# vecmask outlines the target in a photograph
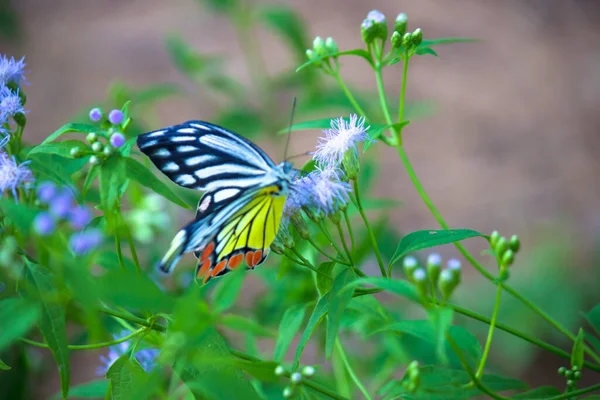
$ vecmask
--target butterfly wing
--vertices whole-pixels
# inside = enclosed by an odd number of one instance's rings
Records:
[[[149,157],[156,167],[174,182],[183,187],[213,192],[213,202],[217,204],[226,200],[232,200],[240,196],[242,192],[261,183],[268,172],[275,167],[274,163],[262,150],[246,139],[221,127],[202,121],[189,121],[184,123],[139,135],[136,141],[140,150]]]

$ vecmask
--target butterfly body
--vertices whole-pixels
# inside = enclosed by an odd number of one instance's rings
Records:
[[[180,230],[174,238],[158,268],[166,274],[171,271],[184,253],[194,252],[199,259],[196,275],[205,282],[211,278],[225,274],[245,263],[251,269],[266,260],[270,246],[278,231],[284,204],[290,189],[294,172],[290,163],[284,162],[277,165],[260,149],[248,140],[216,125],[201,121],[189,121],[184,123],[140,135],[137,140],[138,146],[142,152],[149,156],[152,162],[173,181],[183,187],[206,191],[199,203],[195,220]]]

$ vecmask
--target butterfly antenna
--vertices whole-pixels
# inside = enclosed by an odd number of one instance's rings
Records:
[[[293,123],[296,106],[296,98],[294,95],[293,101],[291,114],[290,119],[290,123],[288,129],[286,144],[284,152],[284,160],[287,161],[287,155],[291,138],[291,130]]]

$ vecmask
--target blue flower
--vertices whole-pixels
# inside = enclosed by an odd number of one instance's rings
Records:
[[[376,23],[385,23],[386,19],[384,14],[377,10],[373,10],[368,13],[367,18],[369,20],[371,20]]]
[[[52,214],[56,217],[61,219],[67,217],[73,207],[74,203],[73,195],[70,190],[65,188],[59,193],[52,198],[49,204],[49,209]]]
[[[127,341],[116,344],[109,347],[109,352],[107,356],[100,356],[100,359],[103,365],[99,366],[96,371],[99,376],[105,375],[112,364],[120,357],[127,353],[131,344],[131,340],[127,340]],[[148,372],[154,367],[156,358],[160,351],[156,349],[143,349],[135,353],[136,358],[145,371]],[[118,334],[112,336],[116,340],[130,334],[126,329]]]
[[[26,65],[24,61],[24,57],[17,61],[12,57],[10,59],[5,55],[0,55],[0,84],[6,84],[12,82],[19,84],[21,83],[21,80],[25,81],[24,68]]]
[[[347,122],[344,118],[331,119],[331,128],[323,131],[324,137],[319,138],[319,143],[313,157],[321,166],[330,166],[339,167],[347,151],[352,149],[357,152],[357,144],[364,141],[371,140],[367,133],[368,127],[364,127],[365,118],[352,114]]]
[[[0,119],[5,121],[8,117],[13,116],[18,113],[24,113],[25,111],[21,103],[21,100],[17,93],[13,92],[7,87],[3,85],[0,85]]]
[[[31,170],[27,166],[31,161],[26,161],[20,164],[17,163],[15,158],[10,156],[5,152],[0,150],[0,195],[9,189],[12,191],[14,197],[17,198],[17,188],[22,186],[26,189],[30,187],[33,184],[34,180]],[[8,137],[6,137],[0,141],[0,149],[8,143]]]
[[[91,220],[93,216],[91,211],[88,207],[82,206],[77,206],[71,210],[69,214],[69,220],[73,229],[80,230],[84,228]]]
[[[124,115],[122,111],[117,109],[114,109],[109,113],[108,118],[109,122],[114,125],[120,125],[124,118]]]
[[[52,182],[46,181],[41,183],[40,183],[37,189],[37,196],[39,200],[43,203],[49,203],[53,199],[57,192],[56,185]]]
[[[34,220],[34,229],[37,234],[41,236],[46,236],[51,234],[55,230],[56,224],[54,220],[50,214],[46,212],[40,212]]]
[[[98,246],[102,241],[103,237],[101,231],[97,229],[88,229],[88,230],[81,232],[74,233],[69,240],[69,244],[71,249],[76,255],[80,255],[87,254]]]
[[[90,120],[94,122],[97,122],[101,120],[103,115],[102,112],[103,111],[99,108],[94,108],[90,110],[89,115]]]

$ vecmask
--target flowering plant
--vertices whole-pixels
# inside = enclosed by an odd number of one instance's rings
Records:
[[[437,55],[434,46],[470,40],[458,38],[424,39],[421,29],[408,30],[406,14],[398,14],[391,30],[383,13],[370,11],[359,28],[364,47],[341,51],[333,39],[316,38],[311,49],[305,51],[301,20],[289,9],[264,9],[254,15],[233,2],[207,1],[209,5],[230,18],[246,42],[257,18],[286,39],[303,58],[295,85],[313,106],[298,109],[304,116],[342,104],[345,116],[303,121],[283,130],[283,122],[274,120],[275,94],[265,93],[262,84],[269,81],[256,54],[247,54],[260,104],[255,112],[219,114],[214,120],[232,129],[254,135],[261,129],[277,128],[283,133],[309,129],[323,130],[309,160],[297,171],[284,206],[282,220],[268,262],[251,274],[242,269],[204,285],[192,280],[191,268],[180,268],[171,281],[155,272],[168,238],[178,226],[171,217],[179,208],[195,208],[200,195],[162,180],[135,148],[136,136],[144,132],[143,113],[136,107],[150,100],[125,88],[114,92],[112,107],[93,107],[84,120],[62,126],[38,145],[29,145],[24,134],[27,121],[25,60],[0,56],[0,194],[0,380],[4,375],[15,393],[36,348],[49,349],[57,364],[62,398],[275,399],[279,398],[336,399],[460,399],[485,395],[492,398],[572,398],[599,389],[599,384],[579,388],[582,377],[600,371],[600,341],[587,327],[576,334],[508,283],[521,246],[518,236],[487,235],[470,229],[451,229],[425,191],[406,153],[403,134],[408,125],[406,99],[409,66],[414,56]],[[385,146],[394,148],[407,175],[441,228],[401,234],[387,222],[386,207],[395,210],[398,202],[372,198],[368,189],[376,162],[372,154]],[[499,330],[566,360],[549,386],[534,388],[490,366]],[[178,68],[202,88],[225,94],[238,111],[251,95],[215,67],[215,61],[195,53],[186,43],[173,35],[166,44]],[[570,341],[567,347],[558,347],[529,334],[523,325],[499,323],[501,299],[508,294]],[[359,57],[373,69],[379,105],[366,108],[344,80],[340,60],[345,57]],[[490,317],[457,304],[465,269],[473,269],[495,288]],[[102,351],[87,382],[71,382],[73,352]],[[381,73],[384,68],[396,69],[402,81],[397,111],[393,116]],[[440,254],[419,252],[452,243],[457,253],[445,262]],[[600,332],[600,304],[585,315],[593,329]],[[467,318],[487,325],[486,332],[480,339],[467,328]],[[476,257],[463,246],[462,240],[477,240],[484,253]],[[338,89],[320,89],[323,77],[333,78]],[[492,273],[479,260],[486,255],[496,269]],[[328,104],[318,102],[330,91],[338,96]],[[261,294],[251,299],[246,288],[258,288]]]

